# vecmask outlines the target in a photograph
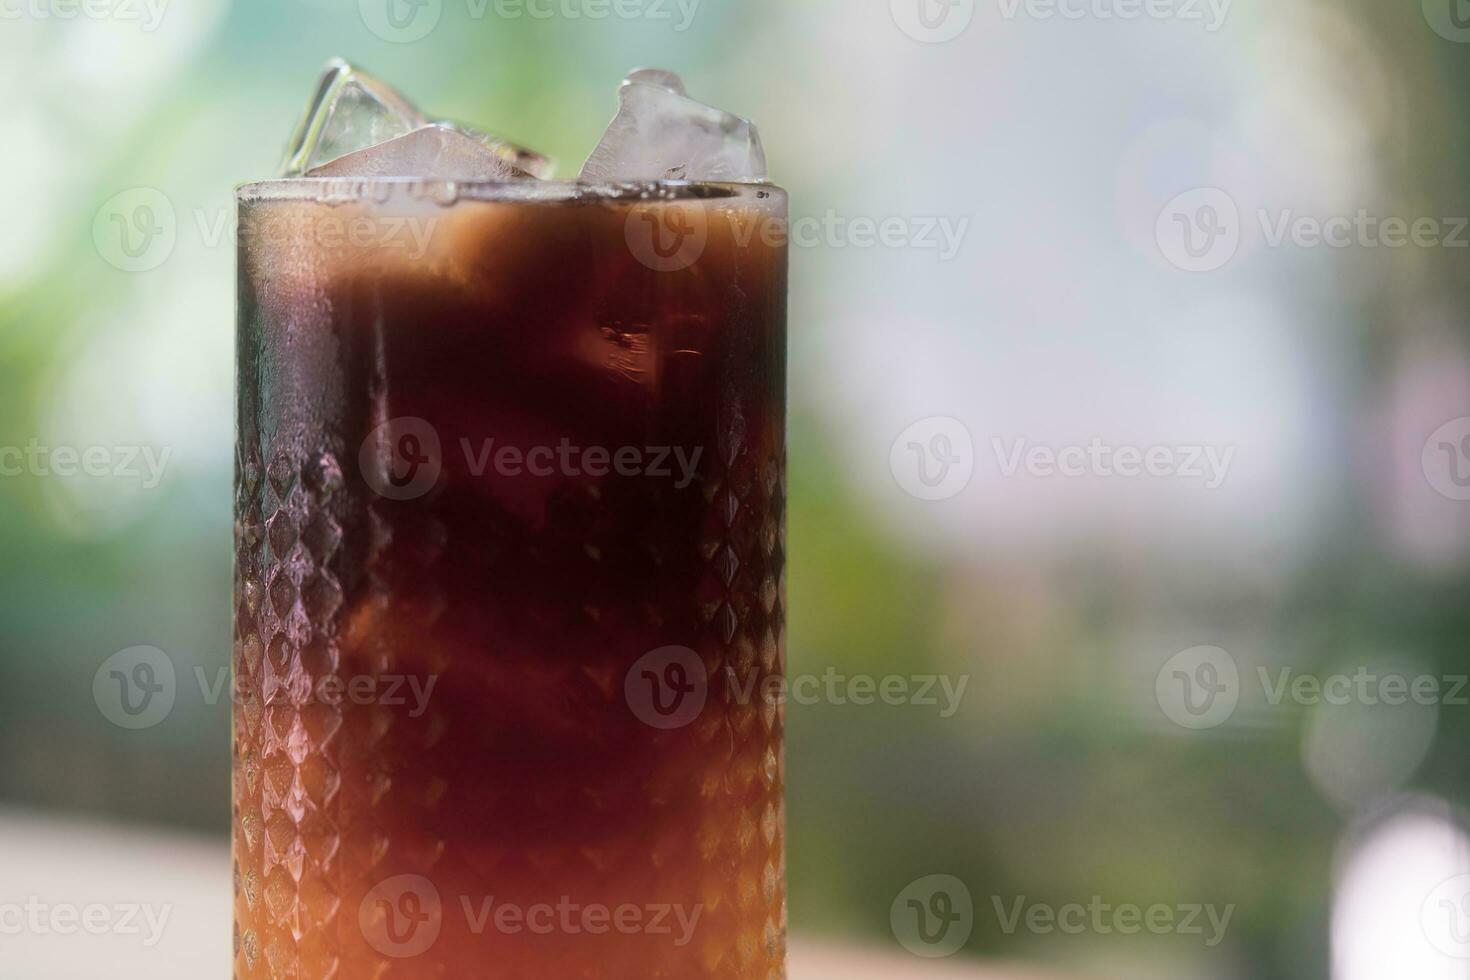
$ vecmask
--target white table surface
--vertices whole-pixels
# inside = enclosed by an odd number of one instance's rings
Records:
[[[0,908],[35,900],[50,905],[151,906],[157,919],[166,908],[159,942],[151,946],[145,942],[148,925],[139,917],[139,935],[91,934],[79,929],[72,935],[18,933],[0,917],[0,980],[227,980],[230,956],[231,884],[227,844],[214,839],[144,832],[36,813],[0,811]],[[955,959],[928,962],[896,951],[793,938],[788,976],[797,980],[1041,980],[1043,974]]]

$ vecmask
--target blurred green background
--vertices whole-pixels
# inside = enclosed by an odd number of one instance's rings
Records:
[[[585,3],[535,9],[429,0],[408,36],[375,29],[370,0],[169,0],[155,24],[8,6],[0,31],[0,446],[144,447],[169,454],[162,481],[32,473],[0,477],[0,804],[227,834],[229,711],[186,682],[167,721],[136,733],[114,727],[92,701],[92,676],[112,652],[145,643],[212,677],[229,657],[234,276],[232,185],[271,173],[319,66],[331,54],[358,62],[440,115],[472,121],[553,155],[572,176],[615,109],[617,80],[636,64],[676,69],[696,96],[756,120],[795,220],[968,221],[959,250],[865,244],[837,232],[791,251],[790,660],[792,672],[969,676],[964,703],[951,718],[926,705],[798,704],[787,715],[792,930],[894,946],[889,906],[912,880],[943,872],[965,882],[977,908],[964,956],[1035,960],[1084,977],[1464,977],[1463,963],[1424,944],[1418,902],[1441,880],[1466,871],[1470,707],[1271,702],[1256,677],[1373,671],[1445,677],[1470,672],[1470,505],[1435,489],[1433,432],[1470,412],[1470,252],[1461,246],[1273,245],[1257,216],[1470,215],[1470,50],[1433,2],[1240,0],[1219,25],[1166,17],[1047,16],[1009,3],[960,1],[948,16],[970,18],[952,40],[914,37],[899,0],[643,3],[641,16],[592,19]],[[1098,438],[1111,445],[1234,447],[1232,470],[1218,489],[1187,479],[1006,475],[994,440],[1061,447]],[[1218,947],[1191,936],[1006,932],[991,903],[1233,903],[1234,919]],[[1243,242],[1224,268],[1191,274],[1172,265],[1155,221],[1178,193],[1220,188],[1239,206]],[[1242,676],[1238,707],[1226,723],[1196,732],[1170,722],[1155,685],[1170,657],[1203,644],[1228,650]],[[916,419],[959,418],[973,438],[973,479],[949,500],[910,496],[889,466],[894,440]],[[139,258],[118,253],[109,217],[143,188],[167,198],[165,244]]]

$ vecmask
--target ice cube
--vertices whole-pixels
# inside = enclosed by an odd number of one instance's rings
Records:
[[[299,176],[343,156],[404,135],[427,124],[427,120],[412,103],[391,87],[340,59],[333,59],[324,69],[312,99],[294,132],[281,168],[281,176]]]
[[[346,155],[307,172],[308,177],[409,177],[450,180],[506,180],[531,177],[528,173],[505,161],[500,150],[461,130],[445,125],[429,125],[406,134]]]
[[[736,182],[762,181],[767,177],[765,159],[756,127],[748,121],[687,97],[677,75],[658,69],[639,69],[621,83],[619,111],[581,171],[582,180],[613,181],[677,179]]]
[[[340,59],[334,59],[325,67],[306,112],[297,125],[281,169],[282,176],[319,175],[389,175],[385,167],[396,176],[447,177],[451,174],[435,171],[416,172],[404,169],[420,158],[447,170],[456,178],[521,176],[550,177],[555,166],[551,159],[503,139],[453,121],[433,122],[397,90]],[[487,166],[464,146],[435,133],[393,151],[390,155],[355,161],[327,172],[324,168],[335,161],[431,126],[450,129],[488,148],[515,172]]]
[[[435,125],[447,127],[472,138],[491,150],[506,163],[530,176],[548,180],[554,173],[555,161],[546,156],[494,135],[454,121],[438,121]]]
[[[686,90],[681,78],[674,72],[656,68],[641,68],[631,71],[626,77],[623,83],[640,82],[645,82],[662,86],[680,95],[687,95]]]

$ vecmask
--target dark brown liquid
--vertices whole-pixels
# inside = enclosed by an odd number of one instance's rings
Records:
[[[568,201],[342,206],[279,200],[241,204],[235,768],[236,976],[242,978],[767,978],[784,976],[785,917],[782,710],[762,686],[783,671],[785,252],[758,233],[776,205],[717,199],[679,204]],[[690,209],[703,228],[703,249],[649,260],[629,222],[666,220],[669,208]],[[645,654],[669,646],[690,648],[696,663],[639,672]],[[349,247],[320,231],[365,214],[374,230]],[[706,699],[687,724],[660,714],[687,696]],[[426,248],[391,223],[418,220]]]

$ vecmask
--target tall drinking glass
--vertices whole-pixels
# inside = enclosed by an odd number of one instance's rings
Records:
[[[762,978],[784,977],[785,920],[782,675],[784,660],[785,193],[769,185],[662,183],[602,187],[561,182],[466,183],[319,179],[270,180],[240,187],[233,824],[236,978],[286,978]]]

